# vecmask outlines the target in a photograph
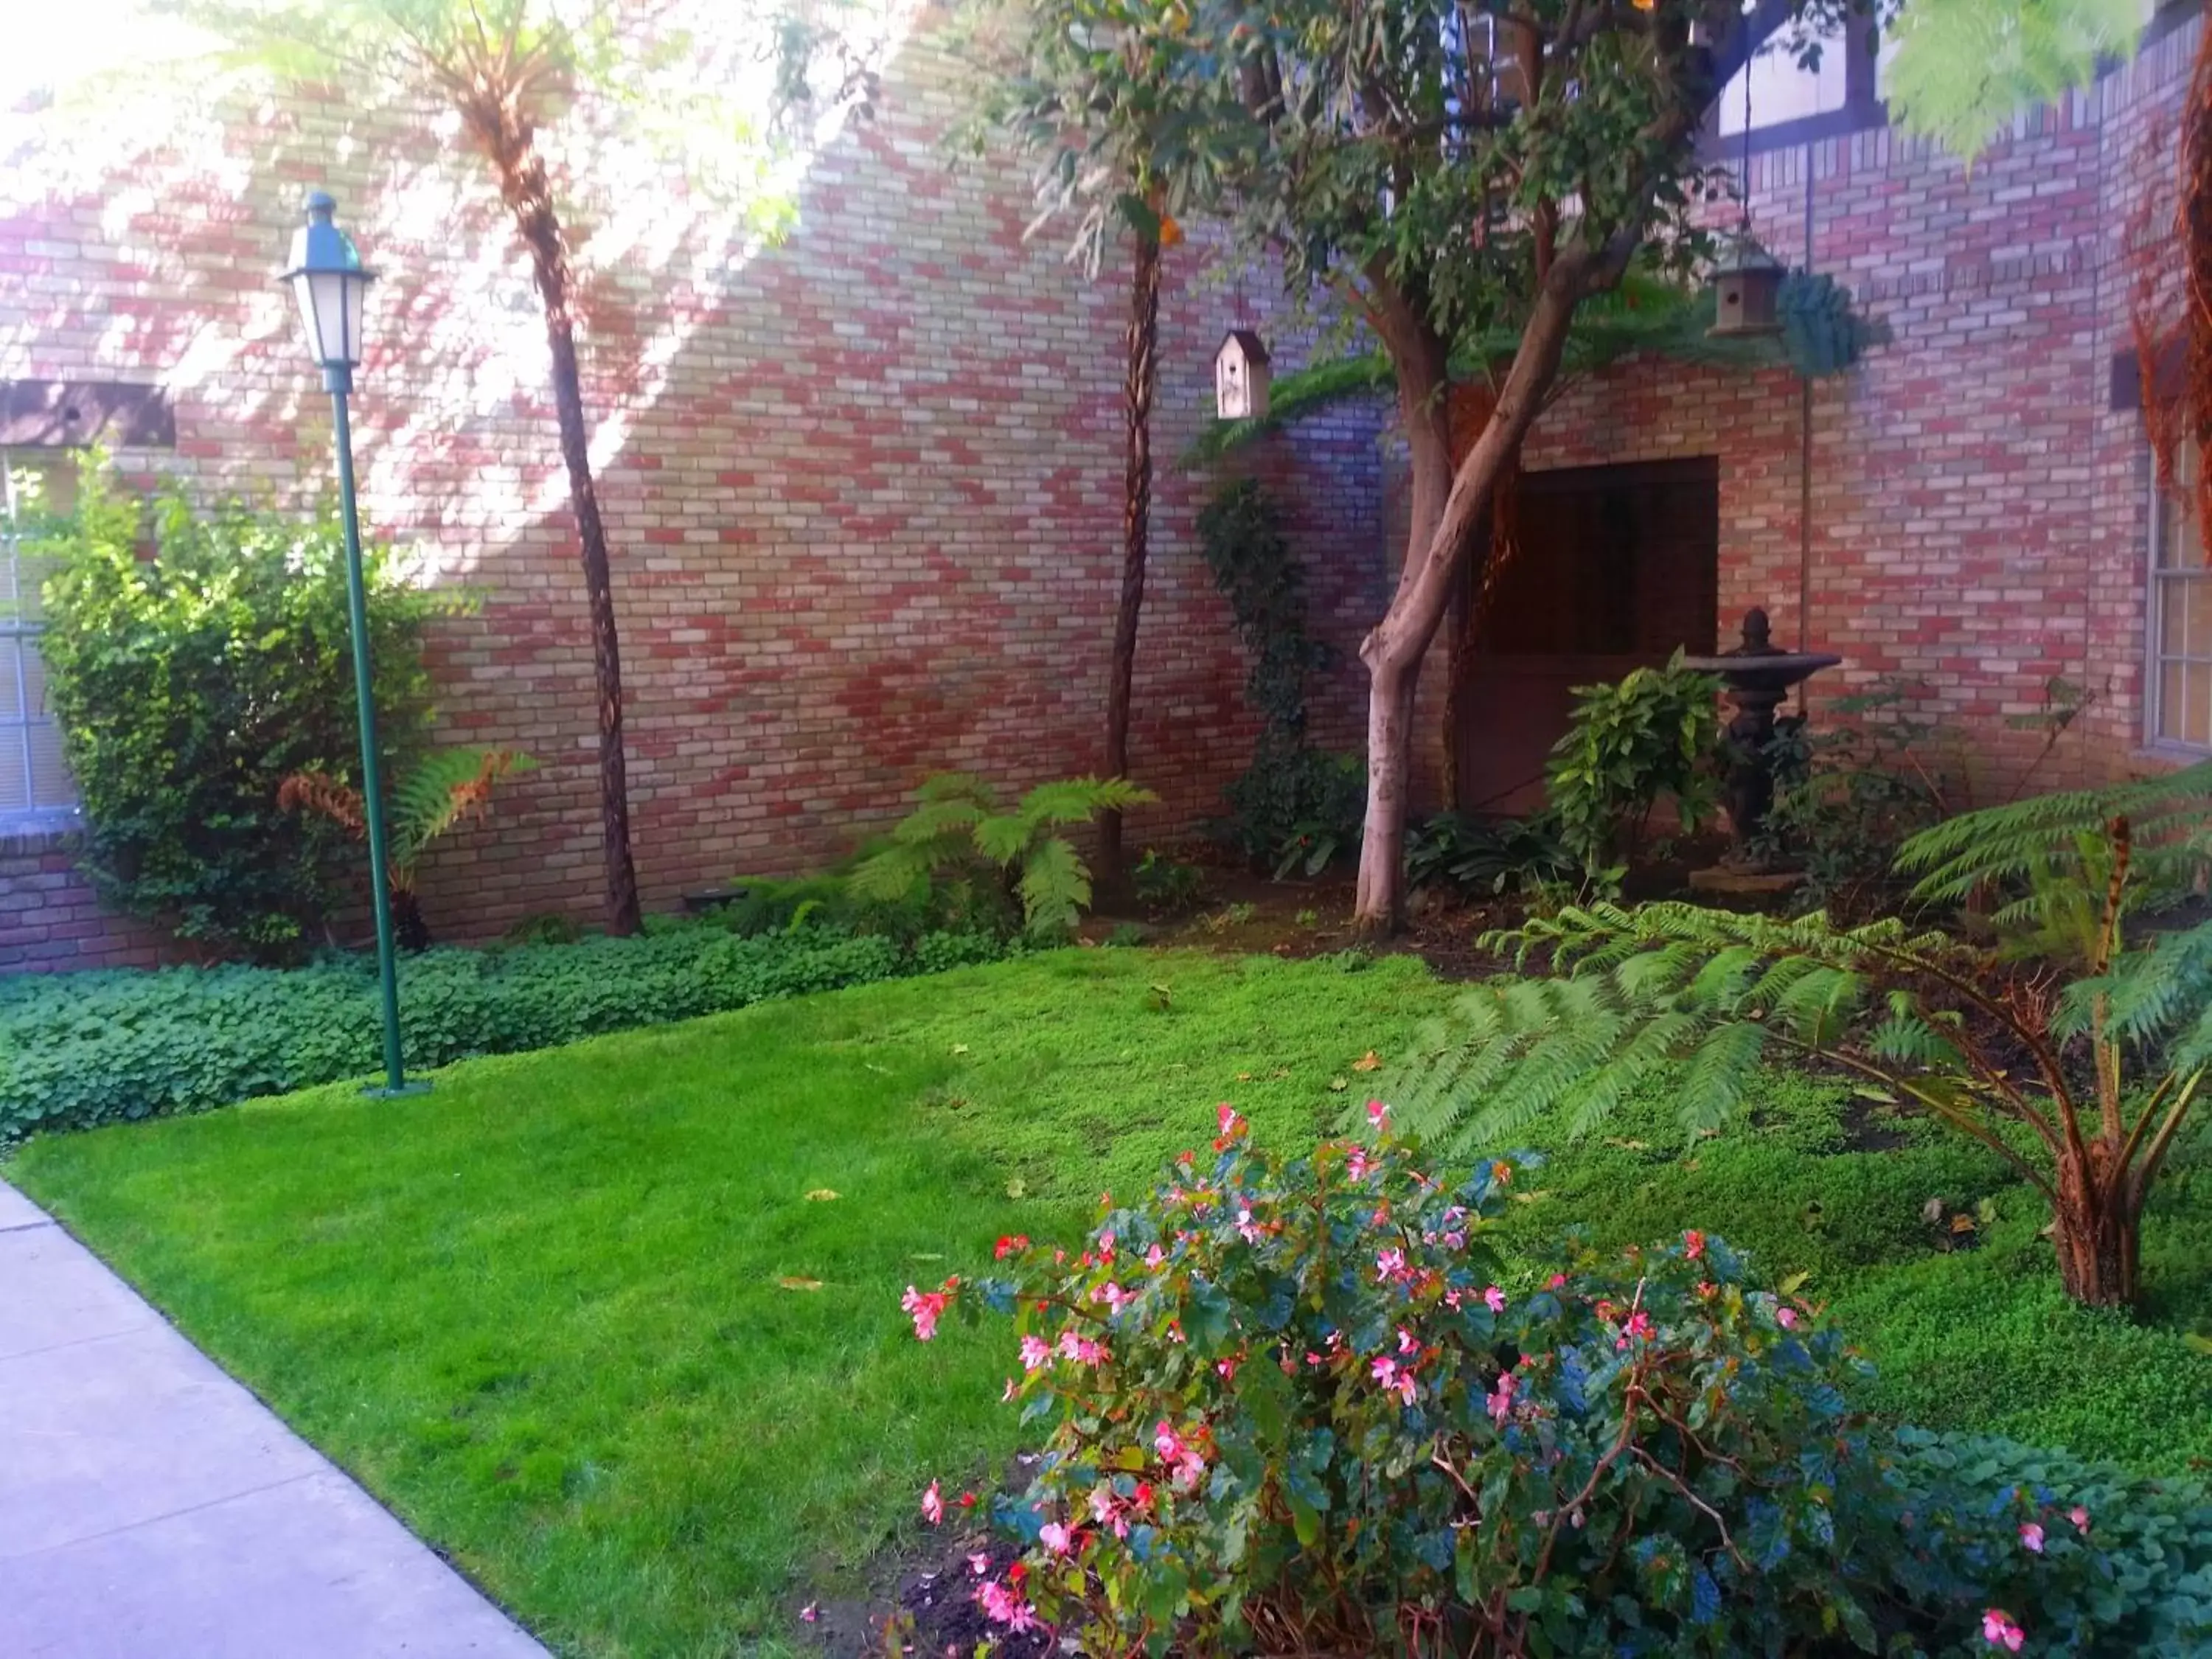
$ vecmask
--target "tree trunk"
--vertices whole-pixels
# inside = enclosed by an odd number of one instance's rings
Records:
[[[535,149],[533,130],[508,101],[487,96],[462,112],[495,165],[502,198],[530,254],[544,316],[561,445],[580,547],[591,629],[597,690],[600,794],[603,826],[606,927],[616,936],[633,935],[641,927],[640,902],[629,838],[620,660],[607,542],[592,471],[570,296],[571,278],[565,243],[544,161]]]
[[[1374,318],[1398,374],[1400,410],[1410,451],[1412,512],[1406,562],[1387,614],[1363,641],[1360,654],[1371,673],[1368,744],[1369,794],[1355,902],[1354,928],[1367,933],[1395,932],[1403,922],[1403,849],[1412,766],[1413,710],[1421,663],[1444,617],[1465,552],[1498,477],[1515,460],[1559,369],[1573,313],[1583,293],[1625,264],[1632,243],[1593,270],[1589,262],[1562,254],[1547,273],[1484,430],[1454,470],[1445,420],[1449,352],[1431,325],[1392,291]]]
[[[2141,1195],[2133,1182],[2109,1179],[2105,1172],[2114,1160],[2112,1149],[2099,1139],[2083,1148],[2084,1156],[2062,1155],[2057,1169],[2058,1189],[2053,1206],[2053,1243],[2064,1290],[2070,1298],[2088,1306],[2127,1309],[2136,1304],[2140,1289],[2138,1254]]]
[[[1109,778],[1129,775],[1129,735],[1134,663],[1148,554],[1149,512],[1152,471],[1149,426],[1155,391],[1162,241],[1156,226],[1137,228],[1134,239],[1131,306],[1126,332],[1125,395],[1125,486],[1122,573],[1114,636],[1108,702],[1105,772]],[[1113,809],[1100,815],[1098,861],[1100,883],[1116,890],[1127,883],[1122,812]]]

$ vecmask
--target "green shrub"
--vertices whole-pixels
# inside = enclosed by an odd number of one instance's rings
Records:
[[[349,958],[285,971],[239,964],[152,972],[112,971],[0,980],[0,1144],[38,1130],[72,1128],[203,1109],[374,1071],[381,1029],[374,963]],[[403,1033],[409,1063],[428,1068],[472,1055],[530,1051],[592,1036],[738,1008],[756,1002],[990,959],[1003,949],[989,938],[932,933],[908,950],[883,937],[854,937],[815,929],[749,939],[695,922],[630,939],[594,939],[572,945],[513,945],[489,952],[438,947],[406,961],[400,977]]]
[[[1431,818],[1408,836],[1406,854],[1407,880],[1412,887],[1449,885],[1473,896],[1534,893],[1547,886],[1575,879],[1579,871],[1560,840],[1556,820],[1548,812],[1520,818],[1473,820],[1447,811]]]
[[[110,902],[216,950],[275,959],[294,955],[332,909],[363,884],[362,857],[343,826],[279,806],[284,780],[307,771],[357,784],[360,759],[342,538],[334,520],[280,516],[228,504],[202,514],[172,490],[153,502],[155,558],[137,557],[140,507],[94,471],[75,512],[38,532],[38,552],[58,562],[46,589],[46,630],[41,639],[51,695],[87,823],[82,866]],[[381,548],[366,549],[380,738],[391,776],[421,744],[430,689],[422,659],[422,627],[437,602],[398,580]]]
[[[1547,799],[1562,843],[1582,862],[1585,876],[1612,884],[1638,851],[1650,816],[1662,801],[1671,799],[1684,828],[1692,831],[1712,809],[1718,788],[1718,680],[1683,668],[1678,657],[1664,669],[1638,668],[1617,684],[1578,687],[1568,732],[1556,746],[1547,769]]]
[[[2194,1482],[2157,1483],[1991,1440],[1892,1432],[1870,1423],[1855,1401],[1868,1369],[1813,1310],[1754,1283],[1724,1243],[1690,1231],[1664,1248],[1600,1254],[1570,1240],[1523,1281],[1488,1246],[1516,1167],[1486,1162],[1460,1182],[1434,1179],[1373,1106],[1377,1143],[1332,1142],[1296,1161],[1257,1152],[1225,1105],[1212,1158],[1186,1153],[1147,1202],[1106,1212],[1079,1254],[1002,1238],[1000,1276],[907,1291],[902,1304],[925,1340],[952,1308],[1012,1316],[1010,1398],[1047,1433],[1032,1486],[997,1509],[1024,1547],[1016,1566],[976,1578],[985,1616],[1020,1631],[1048,1622],[1086,1653],[1382,1653],[1574,1656],[1904,1655],[2189,1653],[2212,1643],[2212,1499]]]

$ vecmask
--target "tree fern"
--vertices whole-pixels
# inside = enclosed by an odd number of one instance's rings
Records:
[[[2130,936],[2130,912],[2186,894],[2206,877],[2212,763],[2162,778],[2033,799],[1952,820],[1908,842],[1901,859],[1927,905],[1999,894],[1983,943],[1890,918],[1840,929],[1820,914],[1789,920],[1673,903],[1571,907],[1482,941],[1517,970],[1470,994],[1407,1066],[1399,1101],[1413,1127],[1487,1152],[1555,1111],[1571,1134],[1591,1132],[1633,1091],[1668,1069],[1686,1133],[1717,1131],[1739,1112],[1774,1048],[1820,1058],[1926,1111],[2003,1159],[2051,1201],[2061,1269],[2069,1293],[2094,1303],[2133,1300],[2140,1210],[2212,1059],[2212,922],[2165,934]]]

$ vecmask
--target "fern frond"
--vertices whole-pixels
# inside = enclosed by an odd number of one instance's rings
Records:
[[[1692,1055],[1682,1078],[1678,1097],[1681,1121],[1689,1138],[1718,1131],[1735,1114],[1758,1072],[1768,1036],[1765,1028],[1754,1021],[1734,1021],[1712,1027]]]
[[[1091,872],[1072,844],[1062,837],[1048,836],[1036,843],[1029,851],[1018,887],[1028,931],[1040,937],[1064,934],[1073,927],[1091,896]]]
[[[280,786],[276,800],[281,810],[308,812],[327,818],[358,838],[366,830],[362,794],[349,785],[317,769],[290,774]]]
[[[1157,800],[1153,793],[1121,778],[1102,780],[1086,777],[1048,781],[1036,786],[1024,796],[1017,812],[1024,823],[1035,827],[1087,823],[1103,811],[1125,810]]]
[[[538,763],[527,754],[509,749],[455,747],[428,751],[408,769],[392,793],[392,860],[397,872],[410,871],[428,844],[461,823],[487,811],[491,794],[503,778],[535,769]]]
[[[929,775],[914,792],[915,799],[924,805],[963,800],[976,807],[980,813],[996,812],[998,805],[995,792],[981,778],[969,773],[951,772]]]
[[[988,821],[985,807],[971,799],[953,796],[925,802],[895,827],[891,834],[895,842],[911,847],[939,846],[948,842],[968,842],[979,824]]]
[[[2054,1029],[2067,1037],[2090,1030],[2100,1001],[2103,1004],[2106,1035],[2112,1040],[2146,1045],[2160,1042],[2212,1009],[2212,921],[2189,930],[2157,935],[2147,947],[2121,953],[2106,974],[2078,980],[2066,988]]]
[[[861,899],[893,902],[907,899],[925,885],[936,862],[932,848],[895,842],[858,863],[847,878],[851,891]]]

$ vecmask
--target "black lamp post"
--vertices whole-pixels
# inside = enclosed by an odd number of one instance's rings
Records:
[[[404,1079],[399,1027],[395,951],[388,895],[387,840],[373,697],[369,636],[350,440],[349,404],[353,370],[362,355],[365,292],[374,274],[364,267],[351,239],[334,224],[334,198],[319,190],[307,198],[307,223],[293,234],[289,267],[282,278],[293,288],[312,361],[321,369],[325,388],[331,396],[348,580],[349,620],[362,756],[362,792],[372,872],[372,891],[380,971],[385,1087],[368,1091],[380,1096],[420,1093],[428,1083],[409,1084]]]

